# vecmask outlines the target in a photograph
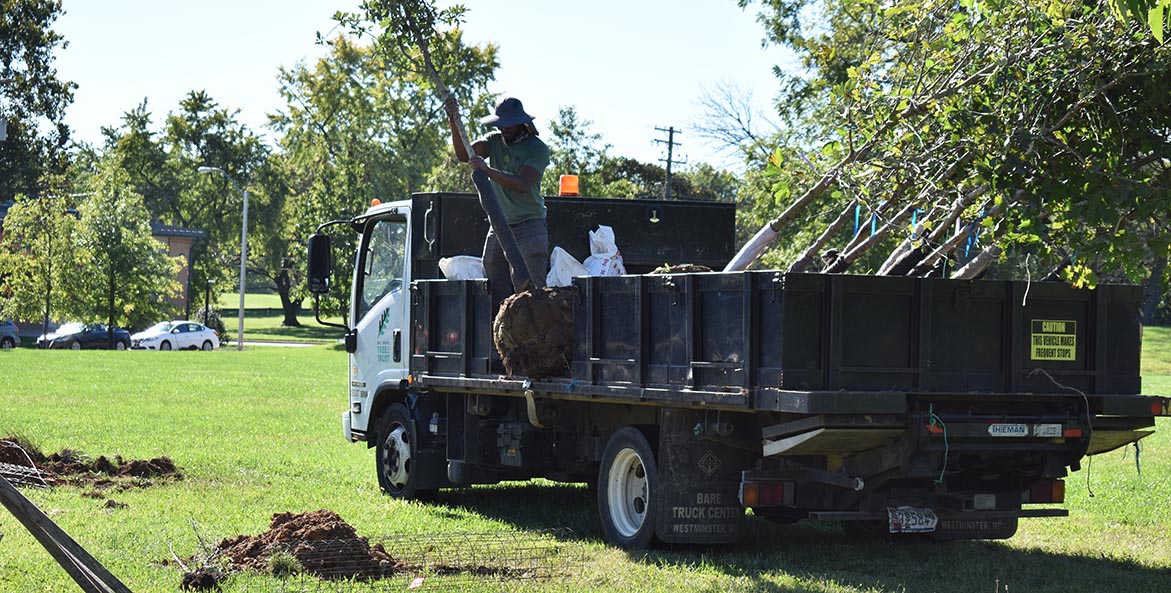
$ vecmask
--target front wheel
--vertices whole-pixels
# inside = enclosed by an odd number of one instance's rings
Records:
[[[69,347],[73,350],[81,350],[82,348],[81,344],[77,341],[73,341]]]
[[[377,438],[376,457],[379,485],[384,492],[395,498],[410,499],[429,498],[435,491],[418,488],[418,472],[415,464],[418,458],[418,448],[417,431],[406,406],[401,403],[394,403],[381,416]]]
[[[5,337],[0,340],[0,349],[11,349],[15,347],[15,342],[13,338],[9,337]]]
[[[167,341],[162,341],[159,347],[160,352],[161,351],[168,351],[172,350],[171,342]]]
[[[612,435],[602,456],[597,491],[602,527],[607,540],[623,548],[646,548],[655,536],[655,518],[658,507],[658,483],[657,466],[653,450],[642,432],[632,427],[623,427]]]

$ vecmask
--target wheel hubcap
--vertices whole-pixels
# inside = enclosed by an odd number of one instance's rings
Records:
[[[411,456],[409,434],[404,426],[395,423],[386,440],[386,452],[383,470],[391,485],[398,489],[405,488],[408,482]]]
[[[616,457],[611,469],[607,489],[607,495],[612,522],[620,534],[625,537],[633,537],[645,522],[648,497],[648,480],[641,456],[631,449],[623,449]]]

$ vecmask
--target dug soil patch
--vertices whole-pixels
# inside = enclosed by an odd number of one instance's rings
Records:
[[[147,460],[125,460],[119,455],[110,458],[103,455],[93,458],[81,452],[67,448],[55,453],[47,455],[21,437],[0,438],[0,463],[21,468],[35,468],[47,485],[56,486],[68,485],[93,488],[85,494],[101,499],[108,490],[125,490],[136,487],[149,487],[157,480],[181,480],[183,476],[172,460],[165,456]]]
[[[333,511],[320,510],[301,514],[281,513],[272,516],[270,530],[255,536],[243,535],[221,541],[214,553],[231,560],[233,568],[272,572],[282,570],[279,558],[291,556],[296,559],[298,572],[310,573],[325,579],[348,579],[371,580],[385,577],[407,569],[406,565],[392,558],[380,544],[370,545],[367,539],[358,536],[355,529]]]
[[[510,376],[523,376],[533,378],[568,376],[573,333],[572,289],[563,288],[541,288],[515,294],[507,298],[502,304],[493,326],[493,338],[505,369]]]

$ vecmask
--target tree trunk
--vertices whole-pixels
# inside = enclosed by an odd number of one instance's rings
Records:
[[[841,229],[851,216],[859,201],[853,199],[839,215],[814,242],[805,249],[788,268],[787,272],[800,272],[815,268],[820,269],[824,264],[815,264],[815,259],[834,235]]]
[[[108,310],[109,317],[107,327],[108,348],[114,349],[114,339],[115,303],[116,275],[112,267],[109,273],[109,287]]]
[[[292,286],[292,281],[287,270],[282,270],[279,274],[272,278],[279,294],[281,302],[284,318],[282,322],[282,326],[289,327],[302,327],[297,317],[301,304],[292,302],[290,294]]]
[[[1160,253],[1156,252],[1150,276],[1145,286],[1145,297],[1143,305],[1143,325],[1153,325],[1159,303],[1166,290],[1167,286],[1163,279],[1171,253],[1164,251]]]

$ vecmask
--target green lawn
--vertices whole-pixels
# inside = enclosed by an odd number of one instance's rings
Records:
[[[202,352],[0,351],[0,435],[22,434],[48,453],[68,447],[90,453],[144,459],[167,454],[182,468],[185,480],[112,494],[125,508],[112,508],[72,487],[22,491],[137,593],[177,593],[180,576],[170,551],[185,559],[199,553],[200,541],[263,532],[273,513],[333,509],[365,536],[572,529],[560,542],[585,556],[566,576],[553,582],[519,584],[508,588],[538,591],[751,591],[884,592],[993,591],[997,582],[1015,592],[1118,591],[1171,591],[1171,420],[1160,419],[1159,432],[1142,442],[1139,474],[1134,447],[1098,456],[1066,481],[1069,518],[1024,520],[1016,537],[1006,542],[855,542],[827,524],[776,525],[752,518],[746,542],[729,548],[681,548],[628,554],[602,544],[594,498],[584,487],[549,483],[509,484],[441,494],[438,504],[405,503],[382,496],[375,482],[373,452],[342,440],[340,423],[347,387],[347,357],[333,344],[304,348],[259,348]],[[0,510],[0,591],[73,591],[77,588],[14,518]],[[1146,335],[1144,369],[1163,368],[1170,354],[1166,331],[1150,329]],[[230,581],[224,591],[301,590],[273,580]],[[1171,395],[1171,373],[1146,376],[1144,392]],[[470,590],[501,590],[488,580]],[[395,581],[390,590],[405,590],[407,582]]]
[[[244,340],[246,345],[251,340],[266,341],[322,343],[336,343],[342,336],[342,329],[323,326],[317,322],[313,313],[311,300],[304,303],[298,314],[299,327],[283,326],[284,319],[279,294],[245,294]],[[238,293],[229,293],[220,296],[217,302],[218,307],[226,328],[226,337],[234,344],[238,334],[238,326],[239,298]],[[329,319],[329,321],[340,322],[340,319]]]

